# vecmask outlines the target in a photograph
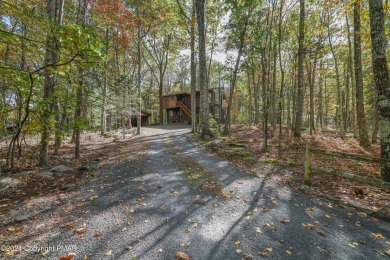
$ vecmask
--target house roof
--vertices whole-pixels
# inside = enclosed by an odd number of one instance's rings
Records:
[[[147,117],[152,115],[152,113],[147,111],[141,110],[141,116],[147,116]]]
[[[162,96],[164,97],[168,96],[183,95],[192,95],[189,93],[185,92],[182,92],[178,93],[173,93],[165,95]]]

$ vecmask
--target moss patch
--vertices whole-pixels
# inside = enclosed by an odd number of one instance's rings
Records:
[[[232,156],[241,157],[250,157],[252,154],[250,152],[244,151],[235,151],[228,153]]]
[[[266,159],[264,162],[268,164],[278,164],[281,162],[277,159],[271,158],[270,159]]]
[[[244,143],[227,143],[223,145],[226,145],[224,146],[237,147],[246,147],[246,144]]]

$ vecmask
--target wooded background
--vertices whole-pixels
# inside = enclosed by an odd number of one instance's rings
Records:
[[[349,133],[358,138],[361,146],[367,149],[381,137],[382,158],[390,159],[390,85],[386,52],[390,30],[390,3],[381,0],[329,1],[254,0],[248,1],[220,0],[73,0],[37,0],[19,1],[1,0],[0,21],[0,52],[1,56],[0,75],[0,128],[2,139],[7,144],[6,167],[13,170],[15,160],[23,155],[24,147],[28,146],[28,136],[40,135],[39,165],[47,166],[49,150],[58,155],[63,137],[71,134],[75,143],[75,158],[80,157],[80,135],[87,130],[99,130],[102,135],[125,124],[129,113],[139,108],[136,100],[140,98],[142,109],[152,112],[152,123],[164,123],[162,95],[175,92],[191,92],[193,97],[196,90],[201,90],[201,104],[200,123],[202,135],[210,135],[207,88],[221,88],[228,98],[224,105],[227,109],[227,118],[222,133],[229,134],[231,123],[262,124],[265,135],[263,146],[266,151],[269,132],[300,138],[302,129],[314,134],[325,127],[335,129],[342,137]],[[381,172],[385,180],[390,180],[390,168],[384,165]],[[193,123],[193,132],[198,128]]]

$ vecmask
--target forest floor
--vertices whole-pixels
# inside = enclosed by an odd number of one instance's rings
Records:
[[[315,195],[295,191],[296,185],[301,184],[302,166],[284,167],[270,150],[269,155],[261,155],[259,140],[257,145],[241,140],[248,131],[242,126],[236,127],[231,138],[240,138],[242,144],[233,156],[225,154],[230,148],[220,149],[217,156],[206,151],[207,143],[195,141],[187,126],[169,126],[145,128],[140,136],[121,140],[120,136],[103,138],[92,134],[85,136],[81,160],[72,159],[72,144],[65,142],[60,156],[51,158],[52,165],[63,164],[74,169],[66,173],[47,173],[50,168],[44,169],[33,167],[10,176],[19,180],[19,184],[0,193],[0,232],[1,258],[24,259],[172,259],[179,254],[187,254],[193,259],[258,259],[265,257],[281,259],[380,259],[390,255],[390,223],[334,201],[325,200]],[[96,171],[82,171],[78,168],[89,161],[99,161],[100,169]],[[319,177],[314,175],[312,193],[316,194]],[[287,160],[300,164],[298,152],[295,157]],[[249,133],[248,140],[255,136],[257,129],[252,129]],[[366,190],[365,198],[372,196],[373,190]],[[248,159],[248,152],[257,155],[256,159]],[[32,159],[36,153],[33,148],[30,152]],[[388,204],[379,193],[378,199]],[[378,203],[367,207],[379,207]],[[212,140],[223,142],[229,139]]]
[[[282,148],[279,150],[279,139],[278,134],[273,134],[271,127],[269,131],[270,135],[268,149],[265,153],[263,148],[264,138],[262,126],[234,125],[229,137],[221,137],[207,143],[198,138],[210,151],[252,172],[264,172],[265,165],[272,165],[275,171],[270,171],[268,177],[273,178],[275,182],[298,189],[303,183],[303,169],[305,158],[305,142],[311,137],[304,131],[300,143],[295,142],[284,135],[282,141]],[[358,161],[351,159],[335,157],[327,155],[312,154],[312,184],[310,193],[325,197],[329,199],[336,200],[370,212],[386,218],[390,218],[390,192],[388,188],[379,187],[365,183],[336,176],[316,170],[321,169],[346,173],[351,173],[358,176],[367,177],[374,180],[380,180],[380,164]],[[363,149],[351,134],[343,138],[338,135],[337,131],[328,129],[315,134],[312,143],[312,148],[361,155],[369,157],[380,157],[380,144],[373,144],[371,149]],[[284,173],[287,168],[289,174]],[[286,129],[282,129],[285,134]]]

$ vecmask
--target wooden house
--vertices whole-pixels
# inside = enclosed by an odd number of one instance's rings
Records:
[[[186,92],[178,93],[171,94],[163,96],[163,107],[166,111],[166,119],[167,123],[176,123],[191,124],[191,116],[194,110],[197,115],[197,119],[200,111],[200,93],[198,90],[196,93],[196,108],[193,110],[191,107],[191,94]],[[225,123],[225,109],[221,106],[222,100],[225,100],[225,96],[218,97],[219,90],[216,88],[212,89],[209,89],[209,112],[218,123],[221,117],[221,123]]]
[[[141,126],[148,126],[150,125],[149,118],[151,115],[151,113],[143,110],[141,110]],[[137,116],[132,115],[131,122],[132,126],[137,126]],[[134,112],[133,114],[135,114]]]

